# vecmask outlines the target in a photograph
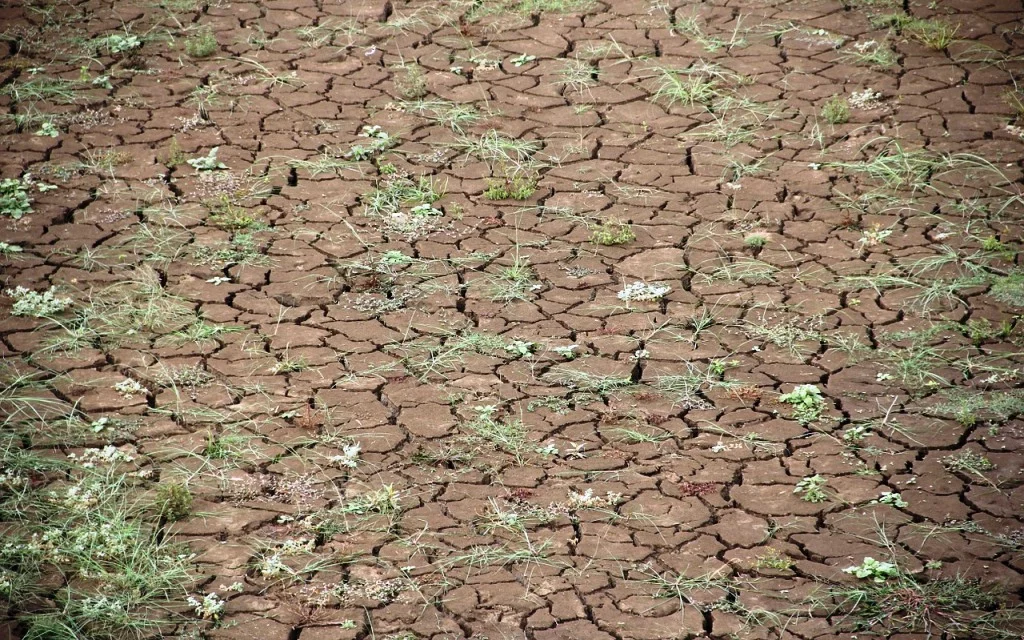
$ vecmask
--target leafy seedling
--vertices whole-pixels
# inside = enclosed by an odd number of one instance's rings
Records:
[[[208,152],[207,156],[188,159],[186,162],[198,171],[202,171],[225,170],[229,168],[226,165],[218,160],[217,155],[220,147],[214,147]]]
[[[815,385],[799,385],[791,392],[780,396],[778,401],[793,405],[793,417],[805,426],[819,419],[825,407],[825,403],[820,390]]]
[[[803,478],[797,484],[793,492],[801,494],[800,498],[806,502],[817,503],[824,502],[828,497],[824,490],[827,485],[827,479],[817,474]]]
[[[870,557],[865,557],[860,565],[848,567],[844,569],[844,573],[852,574],[858,578],[865,579],[870,579],[876,583],[882,583],[891,578],[899,576],[899,569],[895,564],[876,560]]]

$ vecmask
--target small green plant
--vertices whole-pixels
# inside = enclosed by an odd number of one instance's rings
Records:
[[[19,219],[25,215],[32,212],[32,201],[28,193],[30,184],[24,179],[7,178],[0,181],[0,214],[14,219]]]
[[[957,472],[968,472],[979,476],[984,472],[994,470],[996,465],[983,455],[969,450],[942,458],[942,463],[944,467],[950,471]]]
[[[614,218],[611,218],[598,224],[593,230],[591,236],[591,242],[604,246],[609,246],[625,244],[636,239],[636,236],[630,224]]]
[[[842,432],[842,440],[852,445],[860,442],[870,434],[870,428],[866,425],[853,425]]]
[[[59,136],[60,132],[56,125],[51,121],[46,121],[41,124],[40,129],[35,132],[35,135],[39,136],[55,138]]]
[[[187,164],[199,171],[203,171],[224,170],[229,168],[224,163],[220,162],[217,158],[219,147],[214,147],[208,152],[207,156],[188,159]]]
[[[847,123],[850,117],[850,106],[846,99],[841,96],[835,95],[828,99],[821,108],[821,117],[827,122],[834,125]]]
[[[176,483],[162,485],[158,488],[155,504],[155,508],[160,517],[167,522],[175,522],[187,518],[191,513],[193,501],[193,496],[191,492],[185,485]]]
[[[814,385],[798,385],[794,390],[779,397],[779,401],[793,406],[793,417],[805,426],[819,419],[826,406],[820,390]]]
[[[892,492],[883,492],[879,498],[871,501],[871,504],[884,504],[902,508],[907,507],[909,503],[906,502],[902,497],[900,493]]]
[[[764,247],[768,241],[768,236],[763,233],[752,233],[744,238],[744,246],[753,249],[759,249]]]
[[[528,358],[536,351],[537,347],[536,343],[522,340],[514,340],[504,347],[505,351],[511,354],[517,358]]]
[[[870,579],[876,583],[882,583],[891,578],[894,578],[900,575],[899,569],[895,564],[876,560],[870,557],[865,557],[860,565],[848,567],[844,569],[844,573],[852,574],[858,578],[865,579]]]
[[[359,135],[363,138],[367,138],[369,141],[367,145],[358,144],[352,145],[344,155],[345,159],[356,161],[368,160],[398,144],[398,140],[393,138],[377,124],[370,126],[363,126]],[[392,175],[383,171],[382,171],[382,175]]]
[[[15,316],[25,316],[39,318],[51,317],[62,312],[72,305],[73,301],[71,298],[61,298],[56,295],[56,288],[52,286],[45,291],[39,292],[18,285],[15,289],[4,289],[4,294],[14,299],[14,303],[11,309],[11,314]]]
[[[191,595],[187,597],[186,602],[192,608],[195,615],[204,620],[211,620],[215,622],[219,621],[225,607],[226,603],[222,598],[215,593],[212,592],[204,595],[201,599]]]
[[[114,55],[119,55],[132,52],[138,49],[142,46],[142,41],[137,35],[127,33],[123,34],[114,34],[97,39],[94,41],[98,49]]]
[[[816,475],[805,477],[798,482],[793,492],[801,494],[801,499],[807,502],[816,503],[824,502],[828,497],[824,490],[827,485],[827,479],[817,474]]]
[[[512,58],[510,61],[516,68],[521,67],[528,63],[536,60],[537,56],[524,53]]]
[[[564,345],[551,347],[551,351],[552,351],[561,357],[567,360],[573,360],[578,356],[577,351],[579,348],[579,344],[573,344],[569,345]]]
[[[1009,89],[1004,93],[1003,98],[1004,102],[1013,110],[1016,119],[1024,119],[1024,88],[1016,87],[1018,88]]]
[[[490,200],[526,200],[534,194],[537,188],[537,179],[528,175],[515,175],[500,179],[488,179],[484,196]]]
[[[185,50],[188,55],[193,58],[205,58],[211,55],[217,51],[219,46],[216,37],[210,28],[205,27],[197,31],[195,35],[188,37],[185,41]]]

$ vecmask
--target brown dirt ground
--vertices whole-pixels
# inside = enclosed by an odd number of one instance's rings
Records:
[[[196,496],[192,515],[161,530],[196,553],[190,594],[218,593],[228,602],[219,625],[196,621],[181,595],[171,636],[276,640],[383,638],[484,639],[849,638],[852,620],[806,602],[827,585],[863,584],[842,569],[891,554],[921,582],[964,576],[1002,588],[1007,609],[1017,607],[1024,587],[1020,379],[1022,335],[1019,247],[1024,133],[1006,93],[1024,76],[1023,5],[999,0],[907,5],[910,15],[958,24],[957,40],[939,51],[870,17],[905,10],[876,3],[602,0],[568,11],[488,11],[449,3],[317,0],[156,4],[88,1],[4,6],[0,87],[17,87],[43,75],[86,84],[73,104],[35,101],[61,130],[54,138],[2,121],[2,176],[54,183],[22,220],[2,219],[2,239],[24,250],[3,258],[2,287],[58,288],[76,301],[61,323],[120,286],[136,309],[167,303],[133,333],[84,337],[76,350],[46,349],[68,331],[47,320],[4,315],[0,343],[6,369],[31,375],[90,422],[105,416],[135,421],[125,433],[73,442],[24,437],[25,446],[61,455],[113,443],[149,474],[140,490],[180,481]],[[464,153],[459,132],[428,117],[449,103],[471,106],[483,118],[459,123],[469,140],[493,131],[534,144],[536,191],[520,202],[484,195],[513,165]],[[409,214],[413,199],[375,215],[367,209],[373,189],[399,183],[429,175],[442,193],[430,215]],[[895,148],[889,140],[932,160],[914,187],[857,170]],[[715,97],[692,104],[657,96],[662,68],[692,71],[673,78],[709,82]],[[823,415],[803,426],[780,396],[799,385],[816,385],[823,395]],[[126,31],[145,40],[136,53],[80,56],[82,40]],[[187,55],[182,29],[209,27],[219,48],[206,59]],[[628,222],[637,238],[615,246],[590,242],[597,222]],[[634,282],[663,283],[671,289],[658,301],[623,303],[616,294]],[[984,275],[924,307],[920,294],[979,265]],[[370,125],[388,133],[387,149],[345,157]],[[855,97],[847,123],[830,124],[820,113],[830,96]],[[802,501],[795,485],[814,474],[827,480],[823,502]],[[855,278],[896,272],[918,285],[874,288]],[[891,48],[896,63],[880,69],[852,59],[877,47]],[[227,169],[201,172],[184,163],[215,148]],[[221,331],[199,340],[179,338],[198,316]],[[995,465],[976,473],[954,464],[968,451]],[[145,387],[129,400],[112,387],[128,377]],[[961,257],[929,269],[913,267],[950,249]],[[9,115],[27,110],[8,90],[0,100]],[[260,562],[269,555],[292,568],[275,573]],[[907,506],[871,503],[896,491]],[[361,447],[354,468],[343,459],[353,443]],[[283,544],[312,544],[289,556]]]

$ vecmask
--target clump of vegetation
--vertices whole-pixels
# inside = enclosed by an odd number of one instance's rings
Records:
[[[976,318],[968,320],[965,324],[955,325],[955,328],[971,339],[976,346],[981,346],[985,341],[996,339],[1002,340],[1010,337],[1015,326],[1015,321],[1007,320],[995,325],[986,318]]]
[[[17,288],[4,290],[4,294],[13,298],[14,302],[10,313],[15,316],[25,316],[38,318],[51,317],[62,312],[72,305],[73,301],[71,298],[62,298],[57,296],[55,287],[51,286],[47,290],[40,292],[35,291],[22,286],[15,287]]]
[[[963,452],[942,458],[942,464],[950,471],[969,472],[978,475],[982,472],[994,470],[996,465],[983,455],[970,451],[963,451]]]
[[[869,40],[853,44],[843,55],[844,58],[858,64],[861,64],[880,69],[888,69],[894,67],[898,61],[897,55],[886,42],[880,43],[873,40]]]
[[[821,116],[829,123],[834,125],[848,122],[850,117],[850,106],[846,99],[841,96],[836,95],[828,99],[821,108]]]
[[[9,521],[20,520],[17,531],[9,531],[0,550],[0,584],[6,587],[5,599],[12,603],[34,602],[16,613],[24,625],[24,638],[91,638],[114,639],[158,636],[166,623],[165,609],[175,603],[193,579],[188,569],[191,557],[181,546],[169,543],[156,534],[159,523],[138,513],[131,492],[138,486],[125,475],[111,472],[123,457],[94,454],[84,464],[72,464],[67,470],[69,483],[49,489],[32,490],[32,502],[4,517]],[[0,447],[0,458],[7,469],[10,462],[22,469],[27,461],[9,448]],[[44,580],[42,576],[76,576],[75,587]],[[1,501],[6,508],[12,506],[6,494]]]
[[[869,17],[869,22],[873,28],[879,29],[886,28],[891,28],[901,30],[907,25],[914,21],[914,18],[905,12],[892,12],[875,15]]]
[[[195,35],[188,37],[185,41],[185,50],[188,55],[193,58],[205,58],[211,55],[217,51],[219,46],[216,37],[210,28],[205,27],[197,31]]]
[[[827,485],[827,479],[817,474],[816,475],[805,477],[798,482],[793,492],[801,494],[801,499],[807,502],[816,503],[824,502],[828,497],[824,490]]]
[[[993,277],[989,294],[992,298],[1014,307],[1024,307],[1024,269],[1016,269],[1007,274]]]
[[[489,294],[492,300],[508,303],[516,300],[527,301],[531,299],[535,291],[539,290],[543,286],[536,282],[536,273],[530,262],[529,257],[520,255],[517,251],[511,264],[503,266],[495,273],[488,276],[484,281],[487,286]]]
[[[163,520],[169,522],[174,522],[186,519],[192,512],[193,496],[191,492],[185,485],[177,483],[161,485],[158,490],[155,505],[156,511]]]
[[[512,455],[518,464],[524,464],[525,456],[532,448],[532,444],[529,439],[527,429],[520,420],[499,419],[496,406],[492,405],[474,407],[476,416],[464,425],[473,435],[473,439],[485,442],[496,449],[504,451]]]
[[[955,390],[944,393],[945,400],[932,407],[929,412],[939,415],[952,417],[964,426],[974,426],[982,415],[988,420],[998,423],[1007,421],[1011,416],[1024,414],[1024,391],[1018,390],[995,391],[988,394]]]
[[[945,50],[955,39],[960,26],[938,19],[913,19],[903,27],[903,32],[910,37],[931,49],[938,51]]]
[[[19,219],[25,215],[32,212],[32,202],[28,193],[29,189],[29,183],[23,179],[6,178],[0,181],[0,214],[14,219]]]
[[[657,69],[658,83],[652,99],[657,102],[663,102],[670,107],[677,104],[688,107],[709,104],[721,95],[719,84],[722,76],[715,68],[708,65],[700,65],[686,70],[678,70],[666,68]]]
[[[386,229],[412,238],[422,236],[436,228],[434,221],[440,217],[441,211],[432,205],[444,195],[444,185],[435,181],[431,176],[421,176],[415,179],[403,171],[386,172],[380,178],[375,189],[361,199],[365,215],[378,219]]]
[[[1002,593],[996,589],[983,586],[980,581],[959,576],[926,580],[899,570],[895,563],[865,558],[860,566],[850,567],[846,571],[866,580],[866,583],[848,587],[833,587],[827,594],[830,602],[835,603],[834,613],[850,623],[854,632],[879,631],[884,635],[928,633],[934,637],[973,638],[980,640],[1015,640],[1020,637],[1023,620],[1018,608],[1007,607]]]
[[[210,215],[207,219],[208,223],[219,228],[231,230],[260,230],[265,228],[266,224],[247,209],[232,203],[228,197],[222,196],[219,202],[213,205]]]
[[[215,622],[219,621],[227,603],[217,594],[212,592],[204,595],[201,599],[191,595],[187,597],[186,602],[192,609],[195,615],[204,620],[211,620]]]
[[[794,390],[779,397],[779,401],[793,406],[793,417],[805,426],[819,419],[826,406],[820,390],[814,385],[798,385]]]
[[[537,181],[535,177],[527,175],[515,175],[499,179],[488,179],[484,196],[490,200],[526,200],[536,192],[537,186]]]
[[[484,115],[480,113],[473,104],[462,104],[441,100],[432,99],[430,100],[419,100],[402,103],[401,107],[403,111],[413,112],[419,115],[448,128],[455,133],[462,134],[467,127],[477,123],[484,119]]]
[[[744,237],[744,246],[753,249],[759,249],[764,247],[768,241],[768,236],[763,233],[754,233]]]
[[[613,218],[599,224],[593,229],[591,237],[592,242],[599,245],[608,246],[625,244],[636,239],[636,236],[630,224]]]

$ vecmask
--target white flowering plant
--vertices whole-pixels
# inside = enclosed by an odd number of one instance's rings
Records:
[[[639,281],[626,285],[617,295],[618,299],[627,302],[637,302],[656,301],[661,299],[671,291],[671,287],[667,285],[647,283]]]
[[[205,620],[211,620],[215,621],[219,620],[225,608],[226,602],[215,593],[211,592],[199,598],[195,596],[188,596],[187,601],[188,605],[193,608],[196,615]]]
[[[74,303],[70,297],[58,297],[55,287],[51,286],[47,290],[40,292],[35,291],[22,286],[18,286],[13,289],[6,289],[3,293],[15,300],[10,313],[15,316],[24,316],[41,318],[54,316],[64,311]]]

